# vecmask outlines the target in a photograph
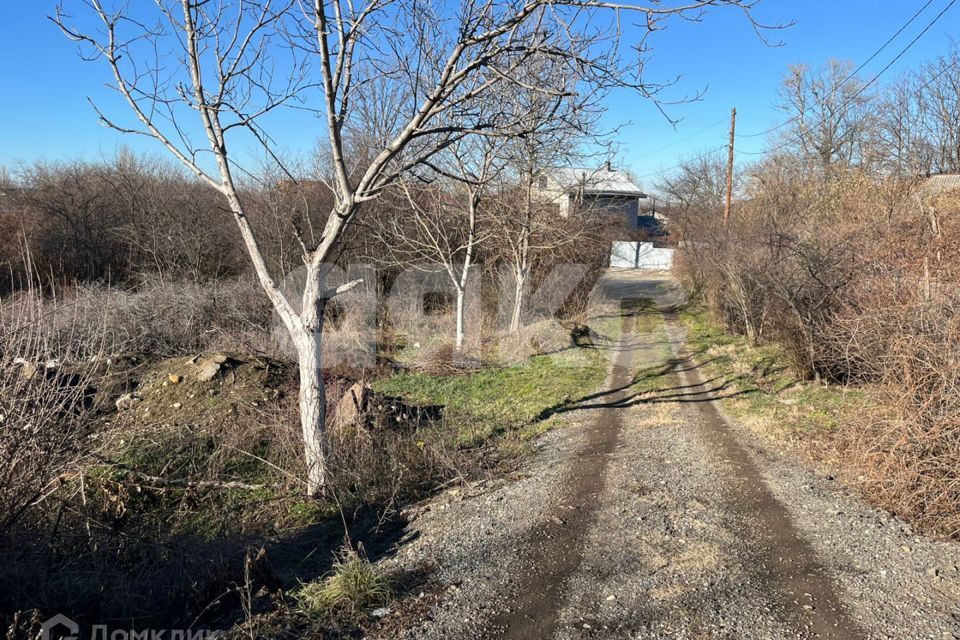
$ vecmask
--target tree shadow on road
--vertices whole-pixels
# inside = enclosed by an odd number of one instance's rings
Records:
[[[639,372],[629,383],[586,395],[576,400],[552,406],[538,414],[536,421],[545,420],[555,415],[577,410],[614,409],[631,407],[646,404],[707,402],[740,396],[752,392],[754,389],[734,387],[734,383],[743,379],[718,376],[707,379],[701,384],[680,384],[679,374],[699,369],[717,359],[711,358],[698,363],[694,359],[703,352],[697,352],[682,358],[672,358],[662,364]],[[619,397],[622,392],[629,392],[625,396]]]

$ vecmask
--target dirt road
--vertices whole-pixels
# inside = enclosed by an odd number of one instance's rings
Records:
[[[729,421],[713,398],[724,390],[705,380],[686,357],[683,332],[668,310],[676,301],[676,289],[665,276],[619,273],[605,278],[595,315],[622,314],[620,335],[605,346],[612,351],[610,374],[603,390],[583,397],[567,415],[568,426],[545,436],[521,478],[444,495],[412,522],[411,540],[392,562],[432,562],[445,589],[440,602],[407,634],[411,638],[835,638],[960,639],[960,547],[919,538],[903,523],[865,505],[829,477],[774,449]]]

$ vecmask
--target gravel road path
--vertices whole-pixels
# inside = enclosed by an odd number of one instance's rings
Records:
[[[437,604],[408,630],[407,638],[443,639],[472,638],[727,638],[770,639],[807,638],[960,639],[960,546],[917,537],[906,524],[866,505],[830,477],[773,448],[726,418],[710,387],[684,357],[683,331],[668,312],[676,289],[665,275],[618,273],[604,278],[596,314],[635,309],[635,300],[654,299],[663,310],[652,323],[624,317],[621,338],[611,346],[611,369],[604,390],[586,396],[565,417],[568,426],[545,435],[521,475],[448,493],[413,510],[409,540],[389,562],[402,567],[431,562],[444,589]],[[655,388],[632,387],[633,372],[670,361],[676,371]]]

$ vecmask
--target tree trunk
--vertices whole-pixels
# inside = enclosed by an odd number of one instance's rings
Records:
[[[307,493],[312,496],[321,495],[325,492],[325,483],[327,479],[325,418],[326,410],[326,401],[322,367],[322,341],[326,300],[336,294],[326,290],[326,279],[330,269],[315,256],[307,265],[299,324],[295,324],[292,331],[297,348],[300,379],[299,398],[301,425],[307,475]]]
[[[458,352],[463,351],[465,331],[465,293],[463,287],[458,287],[456,297],[456,328],[455,347]]]
[[[519,332],[522,315],[524,296],[525,283],[526,275],[516,270],[514,274],[515,280],[515,292],[513,308],[509,328],[510,333],[515,333]]]
[[[471,188],[468,212],[468,241],[460,275],[459,282],[454,277],[454,284],[457,290],[456,311],[456,352],[461,352],[464,345],[465,323],[465,293],[469,283],[470,271],[472,265],[475,245],[477,238],[476,226],[477,222],[477,210],[480,201],[481,187]]]
[[[314,331],[304,332],[296,338],[300,379],[299,392],[299,403],[301,426],[307,475],[307,494],[311,496],[322,495],[324,491],[327,473],[326,460],[325,423],[326,401],[321,359],[322,325]]]

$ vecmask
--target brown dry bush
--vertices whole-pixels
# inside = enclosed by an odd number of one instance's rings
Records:
[[[864,477],[866,490],[884,507],[932,531],[955,537],[960,534],[960,388],[960,315],[960,297],[955,290],[936,292],[927,297],[920,280],[891,278],[862,286],[854,302],[863,312],[842,318],[862,372],[875,376],[880,382],[879,402],[866,410],[859,421],[844,433],[849,459]]]
[[[738,204],[729,225],[724,226],[720,215],[706,210],[681,216],[685,236],[684,249],[678,262],[678,273],[689,289],[700,292],[712,315],[730,331],[747,336],[753,344],[775,339],[786,347],[797,375],[803,378],[843,379],[845,372],[834,367],[834,355],[824,350],[833,316],[847,288],[865,268],[889,223],[877,224],[876,215],[882,208],[878,186],[858,171],[836,171],[829,177],[809,176],[788,162],[774,160],[757,168],[746,199]]]
[[[42,597],[44,584],[55,582],[58,576],[45,573],[49,566],[63,561],[55,544],[42,544],[60,538],[65,512],[58,498],[60,490],[79,476],[89,460],[87,446],[91,416],[91,378],[84,367],[74,367],[75,362],[106,351],[109,339],[100,322],[90,317],[91,324],[74,331],[68,325],[55,332],[47,321],[50,313],[68,313],[64,307],[44,299],[34,288],[22,293],[15,305],[0,306],[0,569],[0,620],[17,608],[21,596],[31,588]],[[43,545],[44,553],[32,553],[38,544]]]
[[[36,289],[11,295],[0,301],[0,310],[8,315],[25,313],[28,309],[36,309],[36,323],[42,327],[45,342],[51,349],[71,351],[75,358],[88,359],[105,348],[107,353],[146,353],[151,359],[213,348],[246,347],[249,352],[260,353],[270,349],[271,310],[251,278],[244,277],[198,284],[190,281],[165,281],[158,278],[142,277],[137,288],[120,288],[96,284],[59,286],[54,294],[40,295]],[[109,338],[109,343],[100,344],[103,337]],[[90,344],[97,345],[91,352]]]
[[[62,480],[77,469],[84,455],[80,444],[90,412],[89,377],[82,369],[73,370],[70,366],[79,352],[102,354],[106,345],[105,333],[88,331],[82,337],[75,334],[73,341],[64,341],[53,335],[43,320],[48,308],[34,292],[29,292],[15,309],[0,307],[0,537],[6,534],[28,516],[32,505],[57,489]]]
[[[842,428],[838,443],[843,461],[861,477],[866,491],[877,503],[934,532],[955,537],[960,535],[960,388],[960,322],[960,292],[955,285],[960,267],[960,199],[942,196],[932,200],[916,190],[916,182],[872,178],[860,170],[835,167],[826,175],[774,160],[757,167],[745,201],[738,203],[728,229],[723,227],[718,215],[690,215],[684,220],[689,241],[710,237],[710,242],[687,242],[678,262],[678,273],[691,289],[698,291],[713,315],[730,331],[749,336],[753,342],[775,341],[783,345],[799,376],[849,384],[870,383],[878,388],[856,422]]]
[[[883,253],[875,257],[872,269],[850,288],[834,323],[830,342],[835,353],[843,355],[844,365],[863,379],[879,382],[878,400],[845,435],[850,463],[863,475],[866,489],[879,503],[928,530],[951,537],[960,536],[960,366],[960,291],[955,284],[960,261],[960,227],[955,214],[960,211],[960,198],[947,198],[937,202],[911,198],[898,214],[900,235],[890,237]]]
[[[37,272],[43,275],[45,285],[64,282],[99,282],[122,283],[144,272],[164,279],[201,280],[239,274],[244,268],[234,243],[210,243],[213,234],[234,234],[215,197],[202,184],[163,162],[121,151],[112,162],[88,162],[36,163],[21,169],[3,201],[4,227],[20,242],[0,244],[0,263],[10,275],[7,291],[30,285]]]
[[[171,283],[187,281],[195,284],[245,274],[251,269],[242,255],[240,238],[217,194],[192,176],[163,161],[121,150],[113,160],[96,162],[35,163],[23,167],[0,187],[0,290],[5,293],[28,287],[39,272],[47,289],[62,283],[109,283],[114,286],[136,285],[140,277]],[[316,181],[292,182],[279,173],[244,187],[243,193],[252,223],[258,231],[265,257],[276,273],[286,273],[302,265],[298,236],[312,243],[330,207],[332,194]],[[362,234],[354,233],[345,251],[350,251],[355,241],[363,241]]]

